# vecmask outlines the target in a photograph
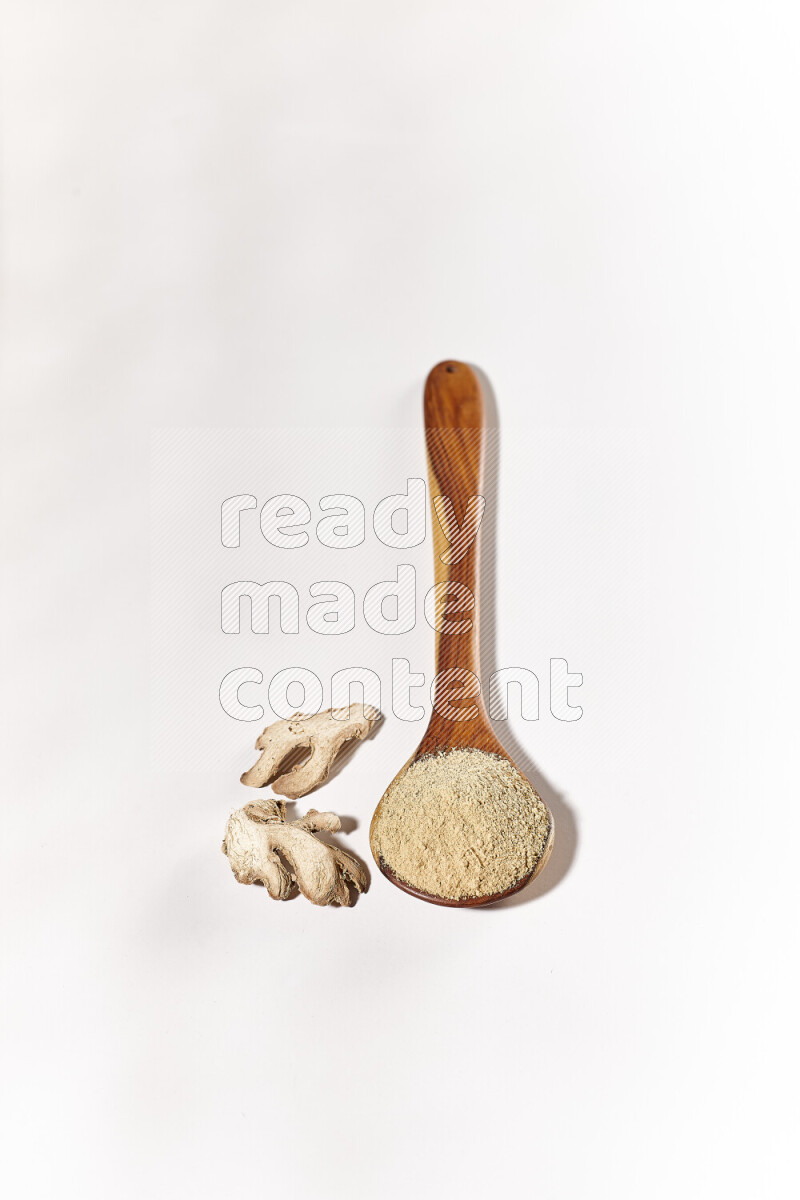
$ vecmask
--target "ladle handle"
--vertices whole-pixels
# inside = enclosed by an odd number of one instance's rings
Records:
[[[437,643],[437,682],[430,733],[437,739],[452,737],[454,719],[448,712],[464,712],[468,709],[485,721],[485,710],[479,695],[465,696],[447,704],[444,697],[473,686],[463,671],[479,678],[478,590],[480,526],[485,506],[482,485],[484,446],[484,401],[478,378],[469,366],[457,361],[444,361],[432,369],[425,384],[424,414],[430,484],[435,567]],[[455,670],[459,674],[442,676]]]

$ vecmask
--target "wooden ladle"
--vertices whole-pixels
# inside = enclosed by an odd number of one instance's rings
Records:
[[[455,720],[450,702],[438,703],[446,691],[452,697],[454,676],[442,674],[458,668],[479,678],[478,585],[480,526],[463,554],[469,531],[460,548],[454,543],[457,535],[453,521],[473,531],[483,512],[482,477],[485,435],[484,401],[478,378],[468,365],[457,361],[444,361],[432,369],[425,384],[424,413],[434,536],[435,583],[442,607],[452,595],[464,594],[456,585],[463,585],[476,598],[469,620],[450,622],[456,631],[437,633],[436,646],[437,672],[433,711],[425,734],[417,749],[396,778],[422,758],[459,749],[476,749],[508,760],[519,771],[495,735],[481,695],[468,697],[474,715]],[[450,899],[420,891],[398,877],[376,848],[375,832],[381,820],[381,803],[373,816],[370,835],[374,854],[380,870],[393,884],[410,894],[432,903],[454,907],[474,907],[494,903],[522,889],[544,867],[553,846],[553,819],[541,854],[531,870],[506,890],[494,894]],[[451,540],[442,530],[443,521]],[[452,510],[442,500],[448,497]]]

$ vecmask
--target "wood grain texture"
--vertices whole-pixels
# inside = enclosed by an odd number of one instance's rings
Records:
[[[483,473],[485,430],[484,401],[476,374],[464,363],[447,361],[436,366],[428,376],[424,396],[424,415],[434,538],[435,584],[467,587],[476,601],[472,614],[456,613],[454,619],[469,617],[468,630],[437,634],[436,648],[437,687],[430,724],[414,758],[440,750],[471,747],[506,756],[491,727],[481,695],[453,701],[451,706],[460,710],[475,709],[475,715],[459,721],[444,715],[444,699],[458,684],[437,682],[442,672],[454,669],[466,670],[479,679],[479,606],[480,528],[462,558],[448,566],[441,560],[449,545],[433,503],[437,496],[449,497],[457,523],[463,525],[469,502],[475,497],[483,497]]]
[[[436,638],[436,663],[437,683],[432,714],[423,739],[399,774],[424,756],[464,748],[475,748],[513,761],[494,734],[481,693],[453,700],[452,694],[460,685],[452,680],[441,681],[443,671],[467,671],[480,681],[479,622],[480,527],[463,554],[443,562],[458,530],[446,519],[444,532],[436,502],[437,496],[450,498],[454,524],[463,528],[469,506],[483,495],[483,472],[485,445],[485,406],[479,380],[470,367],[453,359],[439,363],[429,374],[424,390],[424,418],[431,500],[436,586],[469,590],[475,599],[472,611],[454,611],[454,628],[445,626]],[[382,858],[375,856],[381,871],[395,886],[411,895],[437,905],[462,908],[483,906],[497,902],[524,888],[544,867],[553,847],[554,831],[551,815],[549,836],[535,868],[503,893],[453,900],[421,892],[398,878]],[[437,606],[437,618],[447,617],[448,599],[446,595]],[[380,813],[380,804],[372,820],[373,830]]]

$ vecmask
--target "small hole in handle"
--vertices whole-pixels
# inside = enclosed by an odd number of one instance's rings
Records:
[[[456,373],[457,368],[455,366],[449,365],[445,368],[447,373]]]

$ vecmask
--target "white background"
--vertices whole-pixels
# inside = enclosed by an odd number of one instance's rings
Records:
[[[797,1117],[794,971],[797,815],[794,763],[797,244],[796,29],[790,4],[696,3],[184,2],[74,3],[16,4],[4,23],[3,244],[6,539],[4,654],[6,693],[2,895],[5,983],[2,1166],[8,1195],[30,1197],[476,1197],[533,1193],[544,1198],[789,1195]],[[481,365],[496,394],[501,426],[494,619],[497,665],[528,665],[546,682],[548,658],[561,654],[584,676],[581,721],[558,723],[543,704],[539,722],[509,721],[512,743],[554,807],[559,831],[553,862],[530,890],[495,910],[458,913],[412,902],[378,876],[353,910],[318,909],[236,885],[218,847],[255,731],[215,713],[220,758],[193,760],[179,724],[173,764],[150,756],[153,681],[188,672],[193,648],[166,647],[151,609],[149,438],[154,427],[251,428],[265,468],[253,491],[359,490],[359,453],[345,453],[320,485],[285,449],[358,430],[352,445],[386,462],[387,493],[419,470],[418,409],[426,370],[451,355]],[[389,717],[317,797],[356,825],[343,841],[366,857],[370,811],[420,732]],[[211,572],[192,620],[217,622],[218,577]],[[412,666],[430,673],[430,639],[421,628]],[[381,578],[387,559],[364,548],[363,577]],[[194,654],[211,653],[217,634],[198,635]],[[217,661],[189,678],[217,683]]]

